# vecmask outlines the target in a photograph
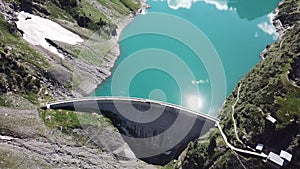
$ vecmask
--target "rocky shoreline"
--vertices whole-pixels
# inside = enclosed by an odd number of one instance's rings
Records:
[[[293,159],[289,162],[285,163],[282,167],[276,165],[269,160],[263,160],[247,156],[243,154],[232,152],[223,142],[215,142],[222,136],[217,132],[213,133],[209,138],[208,144],[203,144],[200,139],[191,143],[183,163],[180,167],[185,168],[192,168],[196,166],[202,166],[202,168],[299,168],[299,140],[299,113],[298,109],[299,95],[299,91],[296,87],[296,80],[300,78],[299,67],[299,27],[299,5],[298,1],[288,0],[282,0],[276,9],[276,16],[273,23],[280,36],[278,40],[271,45],[268,45],[263,53],[264,60],[259,63],[245,76],[227,99],[220,115],[220,122],[227,137],[229,142],[236,147],[254,149],[259,144],[264,144],[263,153],[268,154],[271,152],[278,154],[283,150],[293,154]],[[267,116],[270,115],[276,119],[276,124],[268,123]],[[231,116],[232,107],[239,112]],[[236,120],[237,125],[237,129],[235,129],[233,120]],[[290,81],[294,82],[294,84],[287,81],[287,75]],[[211,152],[207,154],[203,153],[206,150]],[[241,138],[241,144],[237,139]],[[240,101],[236,101],[239,97]],[[284,142],[277,144],[282,141]]]
[[[279,6],[280,6],[284,3],[282,0],[280,3],[279,1],[278,7],[275,8],[274,13],[275,11],[275,16],[272,22],[272,23],[275,28],[276,32],[278,35],[278,40],[280,40],[288,28],[284,27],[282,23],[278,17],[280,10],[279,11]],[[268,56],[266,55],[270,52],[269,51],[273,46],[273,44],[269,45],[266,46],[266,47],[260,54],[261,59],[263,60]]]
[[[147,0],[141,0],[141,6],[135,13],[120,19],[115,22],[118,27],[116,31],[117,33],[116,37],[112,37],[109,41],[111,48],[109,52],[107,54],[106,58],[103,59],[103,62],[99,67],[83,63],[80,61],[75,61],[76,65],[74,71],[75,72],[79,72],[79,74],[81,70],[84,70],[84,72],[88,72],[93,75],[91,79],[87,79],[82,81],[79,87],[80,88],[73,88],[73,93],[79,93],[82,95],[86,95],[90,94],[101,85],[103,81],[104,81],[111,76],[111,70],[115,65],[115,63],[120,55],[120,51],[119,40],[121,34],[123,30],[127,26],[133,21],[135,16],[138,15],[142,14],[142,12],[151,7],[147,4]]]
[[[110,41],[112,47],[109,53],[108,52],[109,62],[102,64],[104,65],[100,71],[98,68],[98,71],[102,72],[104,76],[100,76],[101,80],[96,83],[96,85],[90,84],[87,83],[89,82],[84,82],[83,84],[91,87],[89,87],[89,90],[84,90],[84,94],[89,94],[91,93],[101,85],[103,81],[104,81],[111,76],[111,70],[115,65],[115,63],[120,55],[120,52],[119,39],[122,32],[125,28],[127,26],[133,21],[135,16],[137,15],[141,15],[146,9],[150,8],[150,5],[147,4],[147,0],[141,0],[141,6],[136,12],[136,14],[131,14],[131,15],[121,19],[121,20],[116,22],[117,26],[118,24],[117,32],[117,36],[111,38]],[[94,81],[96,80],[97,81],[95,78]]]
[[[51,84],[46,85],[49,89],[53,96],[59,100],[64,99],[75,97],[80,97],[87,95],[91,93],[105,80],[111,76],[111,70],[114,66],[114,65],[120,54],[119,44],[119,37],[122,31],[126,26],[132,22],[135,16],[140,14],[150,6],[146,4],[146,0],[141,0],[141,7],[133,14],[126,16],[114,21],[117,26],[116,35],[111,37],[108,41],[110,46],[110,50],[106,54],[106,56],[98,56],[100,55],[88,46],[90,42],[102,43],[97,34],[97,32],[92,35],[82,43],[75,46],[83,51],[88,50],[92,51],[95,58],[102,59],[100,64],[92,64],[86,60],[81,57],[77,56],[60,46],[61,44],[58,42],[47,39],[48,45],[54,46],[65,58],[63,62],[53,54],[38,46],[31,45],[31,47],[41,52],[51,64],[52,68],[49,70],[47,70],[52,78],[57,80],[58,84],[54,86]],[[16,22],[18,19],[18,11],[16,11],[16,7],[10,3],[6,3],[1,0],[0,3],[0,11],[4,16],[7,21],[16,26]],[[23,30],[18,30],[21,35]],[[71,89],[69,92],[67,88]],[[67,87],[71,85],[71,88]],[[74,83],[79,83],[75,85]],[[77,80],[80,79],[80,82]]]

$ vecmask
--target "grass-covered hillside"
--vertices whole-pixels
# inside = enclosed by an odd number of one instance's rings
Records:
[[[0,95],[10,92],[16,93],[29,97],[36,98],[35,96],[39,91],[42,86],[41,83],[43,77],[47,76],[44,70],[50,65],[41,54],[30,47],[27,43],[23,42],[19,34],[15,25],[6,22],[2,15],[0,17],[0,55],[1,53],[0,62],[0,75],[1,79],[0,84]],[[0,105],[6,105],[3,101],[0,100]],[[37,99],[32,99],[32,101],[37,101]]]
[[[279,12],[277,17],[281,22],[286,30],[285,34],[276,42],[268,47],[266,58],[253,68],[239,83],[236,88],[227,99],[219,117],[221,126],[231,144],[239,148],[253,151],[258,143],[264,144],[263,152],[266,154],[273,152],[279,154],[281,150],[285,150],[293,155],[292,162],[287,164],[282,168],[300,168],[300,89],[299,85],[300,73],[300,9],[300,0],[284,0],[279,7]],[[276,168],[276,166],[270,162],[265,163],[262,159],[235,152],[225,145],[224,141],[218,130],[214,130],[208,140],[198,140],[190,144],[184,158],[178,164],[184,168],[236,168],[234,169],[243,168]],[[273,125],[265,118],[270,115],[278,121]]]

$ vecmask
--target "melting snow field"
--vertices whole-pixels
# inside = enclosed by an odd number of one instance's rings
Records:
[[[71,45],[75,45],[76,44],[85,41],[77,35],[68,30],[64,28],[58,24],[50,20],[39,17],[22,11],[22,12],[19,13],[18,18],[17,25],[18,29],[24,31],[23,38],[28,42],[34,45],[38,45],[57,55],[62,58],[64,58],[64,56],[60,53],[59,53],[57,49],[49,44],[45,39],[46,38],[51,40],[63,42]]]

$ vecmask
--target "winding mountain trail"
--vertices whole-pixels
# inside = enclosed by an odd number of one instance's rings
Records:
[[[263,158],[267,158],[267,155],[262,152],[263,153],[259,153],[252,151],[246,150],[234,147],[234,146],[229,143],[227,137],[223,131],[221,126],[220,126],[219,122],[216,122],[216,124],[226,144],[229,148],[237,152],[243,153],[256,156]]]
[[[226,144],[229,148],[236,152],[238,152],[252,155],[257,156],[262,158],[266,158],[268,156],[262,152],[263,153],[259,153],[252,151],[247,150],[234,147],[233,145],[229,143],[227,137],[223,131],[221,125],[220,126],[219,121],[216,121],[216,124]],[[236,122],[234,118],[234,115],[235,107],[239,100],[240,94],[240,92],[242,84],[240,84],[240,85],[237,92],[237,98],[234,104],[231,106],[232,118],[234,125],[234,130],[237,140],[243,144],[244,146],[244,144],[239,138],[237,133],[237,129]]]
[[[235,102],[231,107],[232,117],[233,124],[234,126],[234,130],[237,141],[244,145],[244,144],[240,139],[237,132],[237,126],[236,121],[234,117],[235,109],[235,107],[239,100],[240,95],[240,91],[242,84],[240,84],[240,85],[237,92],[237,98]]]

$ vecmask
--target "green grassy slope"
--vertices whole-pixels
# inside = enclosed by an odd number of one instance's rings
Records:
[[[8,101],[14,98],[6,93],[11,93],[15,94],[19,97],[27,99],[38,108],[40,103],[48,102],[55,100],[48,88],[49,95],[44,94],[47,88],[46,83],[50,83],[54,86],[59,84],[48,72],[52,65],[47,61],[43,55],[34,49],[22,39],[21,34],[16,27],[16,25],[8,23],[1,14],[0,19],[0,107],[16,108]],[[113,23],[114,19],[119,19],[132,13],[140,7],[140,1],[118,0],[79,0],[45,0],[4,0],[13,4],[17,10],[21,11],[23,10],[47,17],[53,20],[57,21],[61,24],[65,22],[72,23],[76,26],[63,25],[75,32],[78,31],[83,38],[86,36],[89,37],[96,30],[100,28],[111,31],[106,33],[111,34],[118,27]],[[107,119],[97,115],[64,111],[43,111],[38,109],[42,120],[49,129],[62,129],[68,134],[72,134],[72,130],[76,128],[82,129],[82,125],[88,125],[102,127],[106,127],[102,124],[111,125]],[[112,47],[106,42],[110,39],[101,38],[101,46],[96,48],[105,52]],[[113,15],[97,8],[102,5],[106,8],[110,8]],[[70,52],[76,57],[82,56],[85,53]],[[68,50],[67,44],[61,44],[64,49]],[[1,127],[0,123],[0,131],[5,130]],[[100,5],[94,5],[97,1]],[[11,129],[6,128],[7,131]]]
[[[0,94],[6,93],[12,91],[16,93],[21,94],[28,98],[33,102],[37,102],[36,95],[41,87],[40,80],[45,75],[43,70],[47,69],[49,67],[49,63],[43,58],[41,54],[37,52],[33,49],[19,37],[18,33],[15,26],[6,22],[4,18],[0,15],[0,55],[1,53],[0,62],[0,75],[1,79],[0,84]],[[0,106],[5,104],[1,101]]]
[[[278,17],[282,22],[285,27],[291,27],[280,40],[273,44],[268,51],[266,59],[262,61],[251,70],[240,82],[236,88],[228,98],[220,116],[221,121],[220,123],[231,144],[237,147],[245,149],[249,146],[255,149],[256,143],[265,143],[264,153],[268,153],[273,151],[279,154],[282,149],[287,151],[293,154],[293,161],[284,168],[300,168],[300,128],[299,124],[300,108],[300,89],[296,86],[288,79],[288,75],[291,70],[291,64],[295,62],[299,57],[300,49],[300,2],[295,0],[287,0],[279,7],[280,11]],[[190,144],[187,154],[182,165],[185,168],[244,168],[243,165],[249,168],[272,168],[273,166],[268,163],[264,163],[261,159],[251,157],[241,154],[237,154],[224,145],[224,142],[218,131],[215,131],[207,142],[202,144],[199,140]],[[241,84],[240,98],[235,107],[235,113],[234,118],[237,124],[237,132],[238,138],[242,140],[242,143],[236,138],[232,116],[231,107],[237,99],[237,90]],[[270,129],[270,125],[266,125],[266,116],[269,114],[277,119],[276,130]]]

